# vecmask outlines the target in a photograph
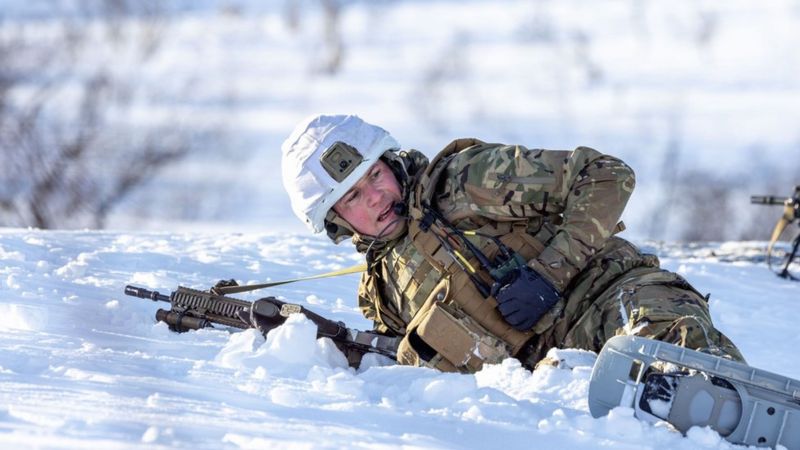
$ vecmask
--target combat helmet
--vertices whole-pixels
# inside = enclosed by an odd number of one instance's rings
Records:
[[[316,115],[307,118],[300,123],[282,145],[282,179],[295,215],[317,234],[325,230],[326,217],[333,206],[380,158],[386,151],[398,151],[401,145],[383,128],[368,123],[354,115]]]

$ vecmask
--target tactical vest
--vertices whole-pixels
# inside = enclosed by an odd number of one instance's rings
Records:
[[[423,173],[409,201],[409,214],[412,218],[407,235],[385,255],[376,269],[380,273],[367,278],[364,288],[375,301],[376,311],[381,322],[386,324],[396,332],[405,335],[398,352],[398,363],[427,366],[446,371],[473,372],[480,369],[483,363],[498,363],[507,357],[516,355],[533,336],[552,325],[563,305],[563,299],[539,321],[533,330],[523,333],[509,326],[496,309],[494,298],[484,298],[432,233],[420,230],[418,219],[422,217],[422,202],[429,201],[434,192],[436,182],[452,156],[463,149],[480,142],[473,140],[462,140],[453,143],[436,157]],[[498,238],[509,248],[519,253],[527,260],[536,257],[553,234],[552,226],[542,226],[541,220],[522,219],[505,222],[490,222],[475,231]],[[492,260],[499,250],[491,239],[479,236],[469,238]],[[489,276],[481,271],[478,275],[491,285]],[[475,257],[470,255],[469,263],[478,267]]]
[[[493,297],[484,298],[464,271],[433,234],[436,230],[423,231],[420,226],[424,213],[422,203],[430,204],[440,177],[450,161],[459,151],[482,142],[472,139],[456,140],[438,154],[421,175],[409,199],[410,222],[407,235],[389,251],[362,284],[362,294],[372,299],[378,320],[403,337],[398,350],[398,360],[401,364],[432,367],[444,371],[476,372],[485,363],[498,363],[509,357],[528,358],[527,351],[534,347],[538,353],[538,340],[550,343],[551,339],[541,339],[563,314],[568,302],[571,309],[589,307],[577,304],[592,298],[610,285],[621,274],[635,267],[643,266],[658,267],[657,259],[643,256],[627,241],[612,237],[607,245],[574,280],[564,298],[560,300],[528,332],[521,332],[508,325],[498,311]],[[548,223],[544,217],[524,218],[509,217],[507,221],[494,221],[482,218],[473,230],[488,236],[493,236],[528,261],[537,257],[554,235],[556,223]],[[494,259],[499,250],[491,238],[473,235],[469,239],[490,259]],[[482,269],[477,275],[490,286],[492,280]],[[473,255],[465,251],[469,265],[480,267]]]

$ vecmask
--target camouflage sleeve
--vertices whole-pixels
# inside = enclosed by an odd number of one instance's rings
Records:
[[[448,164],[438,205],[450,219],[456,221],[474,214],[498,221],[544,216],[557,225],[555,234],[539,257],[529,262],[529,266],[546,277],[562,291],[572,278],[586,265],[589,258],[602,248],[614,229],[633,190],[635,181],[633,171],[620,160],[586,147],[580,147],[573,151],[530,150],[521,146],[493,144],[481,144],[460,152]]]
[[[373,329],[377,332],[384,334],[391,331],[387,325],[382,322],[378,313],[376,303],[379,299],[375,298],[372,294],[373,290],[370,285],[370,278],[365,272],[361,277],[358,290],[358,306],[365,318],[373,321]]]
[[[586,147],[579,147],[565,158],[561,168],[564,174],[561,184],[554,193],[559,199],[562,222],[556,229],[556,234],[539,257],[529,262],[530,267],[549,278],[559,290],[563,290],[572,278],[585,267],[591,257],[604,246],[608,238],[612,235],[635,186],[634,170],[618,159],[598,152]]]

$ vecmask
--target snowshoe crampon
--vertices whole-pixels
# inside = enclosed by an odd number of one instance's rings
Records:
[[[617,406],[632,407],[636,417],[650,422],[665,420],[684,433],[693,426],[709,426],[730,442],[740,444],[775,447],[781,445],[789,449],[800,449],[800,381],[751,367],[745,364],[658,341],[633,336],[618,336],[609,340],[599,354],[591,375],[589,390],[589,407],[593,417],[601,417]]]

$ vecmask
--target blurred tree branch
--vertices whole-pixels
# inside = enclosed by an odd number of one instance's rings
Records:
[[[341,28],[341,13],[346,0],[318,0],[318,4],[321,9],[323,22],[321,29],[319,54],[314,56],[314,70],[329,75],[336,75],[342,67],[345,54],[345,45]],[[295,33],[301,29],[301,11],[307,9],[307,3],[302,0],[287,0],[284,4],[284,14],[287,26]]]
[[[190,134],[175,127],[142,127],[124,123],[118,116],[130,99],[126,82],[103,67],[113,65],[108,61],[99,64],[97,69],[87,71],[85,67],[76,67],[89,32],[78,20],[65,19],[61,22],[63,39],[48,42],[38,40],[22,29],[24,25],[0,23],[0,27],[13,26],[18,28],[0,33],[0,149],[3,163],[0,167],[0,225],[45,228],[70,227],[103,227],[109,214],[126,196],[153,176],[157,171],[187,155],[197,147]],[[120,16],[129,13],[138,3],[115,0],[95,11],[93,19],[106,19],[109,29],[118,28]],[[138,58],[142,64],[158,47],[158,33],[146,33]]]

